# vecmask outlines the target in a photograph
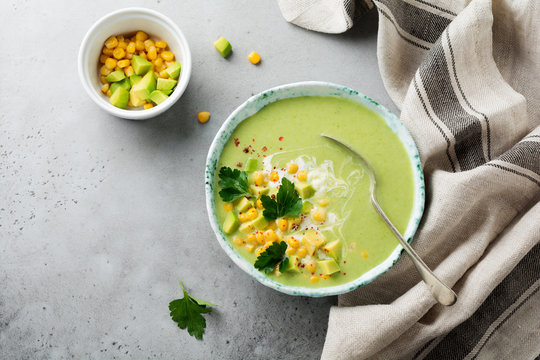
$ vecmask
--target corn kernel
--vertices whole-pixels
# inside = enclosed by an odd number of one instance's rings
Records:
[[[119,39],[117,47],[120,48],[125,49],[127,48],[127,44],[126,42],[122,40],[121,42]]]
[[[144,41],[144,46],[147,51],[151,48],[149,47],[154,47],[155,45],[153,40],[149,39],[145,40]]]
[[[140,51],[139,54],[139,56],[145,59],[147,59],[147,55],[146,52],[142,51]]]
[[[284,231],[288,230],[288,223],[287,219],[282,218],[278,220],[277,223],[279,229],[284,232]]]
[[[289,255],[293,255],[296,251],[296,249],[291,247],[288,247],[286,251],[286,254]]]
[[[102,86],[101,91],[106,94],[109,89],[109,86],[111,86],[107,83],[106,83]]]
[[[288,166],[288,172],[291,174],[295,174],[298,170],[298,165],[294,163],[289,163]]]
[[[119,70],[120,70],[122,69],[117,66],[115,66],[114,71]]]
[[[105,80],[105,76],[101,75],[103,76],[100,76],[100,82],[103,84],[109,83]]]
[[[251,244],[246,244],[245,247],[247,251],[251,253],[251,251],[252,253],[255,247],[255,245]]]
[[[267,249],[264,249],[266,248],[260,247],[256,250],[256,256],[258,256],[263,252]]]
[[[106,48],[111,49],[115,48],[118,44],[118,41],[116,37],[115,36],[111,36],[106,40],[104,44]]]
[[[248,210],[247,213],[246,213],[249,219],[252,220],[256,219],[258,215],[258,211],[254,208],[252,208]]]
[[[104,54],[101,54],[99,58],[100,63],[105,64],[105,63],[108,58],[108,56]]]
[[[256,52],[251,52],[248,56],[249,61],[253,64],[257,64],[259,63],[261,59],[260,55]]]
[[[361,254],[363,258],[368,258],[368,255],[366,251],[361,251]]]
[[[129,42],[129,43],[126,48],[126,52],[129,54],[131,54],[135,52],[136,48],[135,42]]]
[[[317,267],[316,263],[314,261],[310,261],[305,267],[306,271],[311,272],[309,273],[314,273]]]
[[[134,107],[133,102],[132,104],[131,99],[129,99],[127,105],[129,107]]]
[[[272,182],[276,182],[279,181],[279,174],[277,172],[273,171],[273,173],[272,171],[270,175],[270,179]]]
[[[257,244],[257,238],[256,233],[251,233],[247,236],[246,240],[250,243],[253,244]]]
[[[144,40],[148,39],[148,35],[145,32],[141,31],[137,31],[135,35],[136,40],[142,41],[146,41]]]
[[[253,177],[254,183],[256,186],[260,186],[264,185],[264,176],[262,172],[255,172]]]
[[[156,47],[159,48],[165,49],[167,47],[167,43],[165,41],[159,40],[161,41],[156,41],[155,44]]]
[[[147,50],[148,59],[151,60],[155,60],[157,57],[157,51],[155,47],[156,46],[150,46]]]
[[[154,61],[151,62],[157,67],[160,67],[164,65],[164,62],[162,58],[161,57],[157,57]]]
[[[263,232],[260,232],[260,231],[256,233],[256,239],[259,244],[263,245],[265,243],[264,236]]]
[[[109,89],[106,94],[108,97],[112,96],[112,93],[110,89]]]
[[[312,276],[310,279],[311,282],[313,283],[317,283],[319,281],[319,277],[317,276]]]
[[[277,225],[275,221],[273,220],[269,222],[266,228],[266,229],[275,230],[277,229]]]
[[[271,246],[274,242],[272,241],[270,241],[266,243],[265,244],[263,247],[265,250]]]
[[[111,56],[113,53],[113,49],[110,49],[106,47],[104,47],[102,51],[102,53],[108,56]]]
[[[100,70],[100,74],[105,76],[109,75],[112,71],[109,69],[104,65],[102,66],[101,66]]]
[[[124,58],[125,54],[125,50],[117,47],[117,48],[114,49],[113,54],[114,58],[118,59],[119,60]]]
[[[105,68],[106,66],[109,70],[113,70],[116,66],[118,61],[112,58],[107,58],[106,62],[105,63]]]
[[[143,107],[145,109],[150,109],[154,107],[155,106],[151,103],[146,103],[148,104],[144,104]]]
[[[236,235],[233,239],[233,243],[238,246],[242,245],[243,243],[243,239],[241,237],[237,236]]]
[[[133,56],[133,54],[131,53],[126,53],[125,58],[131,60]]]
[[[302,171],[298,171],[297,175],[297,179],[300,181],[306,181],[307,179],[307,175],[306,171],[300,170]]]
[[[225,211],[228,212],[229,212],[233,210],[233,204],[229,202],[224,202],[223,205]]]
[[[168,51],[164,51],[159,55],[166,61],[173,61],[174,59],[174,54],[172,52]]]
[[[307,251],[304,247],[297,249],[297,253],[298,257],[303,258],[307,255]]]
[[[315,210],[312,215],[312,218],[314,221],[321,222],[325,221],[326,217],[326,210],[322,208],[319,208]]]
[[[238,216],[239,221],[242,222],[246,222],[250,220],[248,216],[247,217],[247,213],[239,213]]]
[[[293,237],[289,237],[288,239],[288,243],[291,247],[296,249],[299,248],[299,240]]]
[[[159,70],[160,69],[159,73],[159,77],[165,79],[169,77],[169,76],[166,70],[160,70],[162,69],[160,66]]]
[[[261,199],[258,199],[256,202],[256,207],[259,209],[263,209],[263,205]]]
[[[269,242],[273,242],[278,240],[278,237],[274,231],[275,230],[270,229],[268,230],[266,230],[263,235],[264,235],[264,238],[267,243]]]
[[[129,67],[124,68],[124,72],[127,78],[128,77],[129,77],[134,74],[134,70],[132,66],[127,66]]]
[[[143,41],[139,40],[136,40],[135,44],[135,48],[137,51],[141,51],[145,49],[145,47]]]
[[[320,202],[318,202],[321,207],[325,207],[328,206],[329,202],[329,199],[325,198],[322,199],[318,201]]]
[[[210,113],[205,111],[201,112],[200,111],[197,115],[197,118],[200,123],[206,123],[210,118]]]
[[[322,277],[321,278],[324,280],[330,279],[331,277],[331,275],[324,274],[320,276]]]
[[[127,59],[122,59],[124,60],[120,60],[117,62],[117,66],[122,69],[130,65],[131,61]]]

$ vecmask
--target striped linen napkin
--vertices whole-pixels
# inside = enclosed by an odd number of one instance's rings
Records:
[[[427,206],[422,223],[412,245],[438,276],[458,293],[458,302],[452,307],[437,305],[406,255],[386,274],[369,285],[339,297],[339,306],[331,309],[322,359],[535,359],[540,353],[540,180],[540,2],[536,0],[471,0],[374,0],[379,16],[378,49],[379,66],[386,89],[401,111],[401,118],[412,134],[419,148],[426,178]],[[312,30],[335,33],[342,32],[352,26],[354,14],[370,8],[371,2],[343,0],[277,0],[285,19]]]

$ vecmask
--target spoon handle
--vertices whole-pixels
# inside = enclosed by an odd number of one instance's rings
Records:
[[[418,255],[410,245],[402,236],[386,215],[378,203],[372,192],[371,201],[373,206],[388,226],[408,254],[409,254],[412,261],[430,291],[436,300],[443,305],[450,306],[456,302],[457,296],[454,291],[444,284],[429,268]]]

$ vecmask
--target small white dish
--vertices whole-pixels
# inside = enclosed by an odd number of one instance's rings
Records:
[[[190,78],[192,67],[191,55],[188,43],[182,32],[172,20],[156,11],[144,8],[125,8],[108,14],[101,18],[90,28],[81,44],[78,59],[78,72],[83,86],[90,97],[96,104],[109,113],[118,117],[134,120],[142,120],[154,117],[169,109],[183,94],[188,84]],[[101,92],[102,85],[99,79],[99,58],[106,39],[112,35],[116,35],[133,33],[138,30],[142,30],[147,33],[153,38],[166,41],[182,67],[177,86],[166,101],[150,109],[144,110],[131,110],[117,108],[110,103],[108,97]]]

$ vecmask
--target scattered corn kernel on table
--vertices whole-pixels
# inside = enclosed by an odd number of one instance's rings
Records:
[[[338,303],[335,297],[313,299],[285,295],[261,285],[239,269],[220,248],[209,225],[205,207],[204,178],[205,159],[211,141],[227,116],[249,96],[276,85],[306,80],[323,80],[347,85],[369,95],[395,110],[383,87],[377,68],[376,53],[377,13],[373,12],[348,33],[334,36],[306,31],[284,22],[275,1],[200,2],[196,0],[117,3],[99,1],[74,4],[68,1],[44,2],[33,0],[26,2],[13,1],[4,3],[5,20],[0,25],[3,42],[10,55],[0,59],[7,71],[1,84],[0,150],[0,357],[12,359],[42,358],[127,359],[135,358],[186,359],[232,358],[317,359],[323,347],[330,305]],[[190,44],[194,65],[191,80],[184,95],[171,109],[156,118],[144,121],[130,121],[112,117],[95,105],[82,88],[77,74],[77,52],[83,36],[97,19],[120,6],[148,6],[170,17],[182,29]],[[167,306],[170,300],[181,297],[180,279],[192,294],[219,305],[208,316],[204,341],[195,340],[171,320]],[[212,45],[222,35],[233,44],[233,52],[224,60]],[[197,120],[198,112],[210,111],[210,121],[202,123]],[[262,61],[256,63],[253,52],[260,54]]]

